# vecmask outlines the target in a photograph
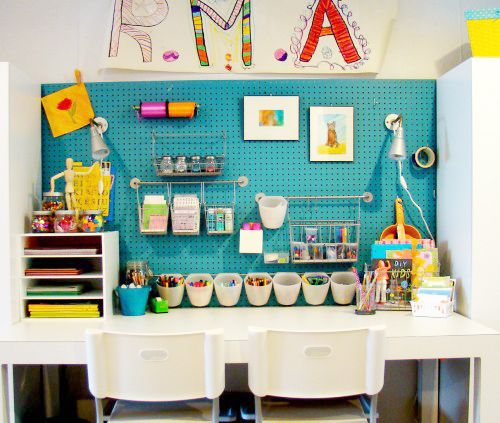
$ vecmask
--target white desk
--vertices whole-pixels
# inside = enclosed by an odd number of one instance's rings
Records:
[[[225,351],[227,363],[247,363],[247,327],[252,325],[278,329],[309,330],[324,330],[357,328],[373,325],[385,325],[387,338],[386,355],[387,360],[455,358],[476,358],[474,393],[473,391],[475,421],[485,423],[498,421],[497,405],[500,401],[500,363],[498,356],[500,349],[500,334],[457,314],[445,319],[413,318],[410,312],[378,312],[373,316],[356,316],[352,307],[312,307],[216,308],[171,310],[167,315],[148,314],[140,317],[115,316],[104,321],[70,319],[66,320],[27,320],[9,327],[0,328],[0,363],[4,365],[21,364],[86,364],[84,337],[86,328],[99,328],[114,331],[164,333],[197,331],[213,328],[223,328],[225,333]],[[3,389],[7,394],[9,385],[3,377]]]

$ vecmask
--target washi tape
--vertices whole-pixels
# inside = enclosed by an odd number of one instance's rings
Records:
[[[426,169],[432,167],[435,163],[436,159],[436,155],[434,151],[429,147],[425,146],[419,148],[412,156],[413,163],[417,166],[421,168]]]

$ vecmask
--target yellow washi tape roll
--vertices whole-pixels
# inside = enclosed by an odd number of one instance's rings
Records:
[[[432,167],[436,160],[436,155],[434,151],[429,147],[425,146],[419,148],[412,156],[413,161],[418,167],[426,169]]]

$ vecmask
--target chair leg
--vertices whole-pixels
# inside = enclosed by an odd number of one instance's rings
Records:
[[[375,395],[371,397],[370,406],[370,414],[369,419],[370,423],[376,423],[377,421],[377,409],[378,395]]]
[[[220,410],[219,403],[219,397],[218,397],[212,400],[212,422],[215,423],[219,423]]]
[[[94,398],[95,407],[96,417],[96,423],[104,423],[103,409],[102,400],[97,398]]]
[[[262,407],[261,401],[261,397],[254,395],[255,407],[255,423],[261,423],[263,422]]]

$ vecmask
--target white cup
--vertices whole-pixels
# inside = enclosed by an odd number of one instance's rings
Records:
[[[158,291],[161,297],[162,298],[168,301],[168,307],[176,307],[180,305],[182,301],[184,293],[185,287],[184,283],[175,287],[164,287],[158,284],[157,285]],[[179,279],[183,277],[181,274],[168,274],[164,276],[171,276]]]
[[[267,273],[249,273],[245,278],[244,282],[245,290],[248,300],[251,305],[257,306],[261,306],[267,304],[272,290],[272,280],[271,276]],[[248,278],[265,278],[270,281],[267,285],[263,286],[252,286],[247,284]]]
[[[190,274],[185,281],[187,293],[190,301],[193,306],[198,307],[203,307],[207,306],[210,302],[213,293],[214,281],[210,274]],[[198,281],[201,280],[210,281],[209,285],[204,287],[200,287],[190,286],[189,283]]]
[[[308,304],[313,305],[319,305],[323,304],[327,296],[330,285],[330,280],[329,276],[325,273],[319,272],[310,272],[303,275],[302,286],[305,300]],[[313,276],[322,277],[326,278],[327,282],[322,285],[311,285],[303,280]]]
[[[285,219],[288,202],[284,197],[278,196],[265,196],[260,198],[258,202],[259,206],[259,210],[262,222],[264,227],[268,229],[276,229],[280,228],[283,224]]]
[[[216,295],[219,302],[223,306],[229,307],[236,305],[239,300],[242,288],[243,281],[240,275],[235,273],[222,273],[217,275],[214,281]],[[234,286],[224,286],[224,283],[230,282],[232,281],[236,282]]]
[[[331,287],[334,300],[336,304],[343,305],[348,305],[352,303],[355,294],[355,290],[357,279],[353,272],[346,271],[344,272],[336,272],[332,273],[331,278]]]
[[[296,273],[290,272],[277,272],[273,279],[273,285],[276,298],[279,304],[287,306],[295,304],[297,300],[300,291],[301,285],[301,280],[300,276]]]

